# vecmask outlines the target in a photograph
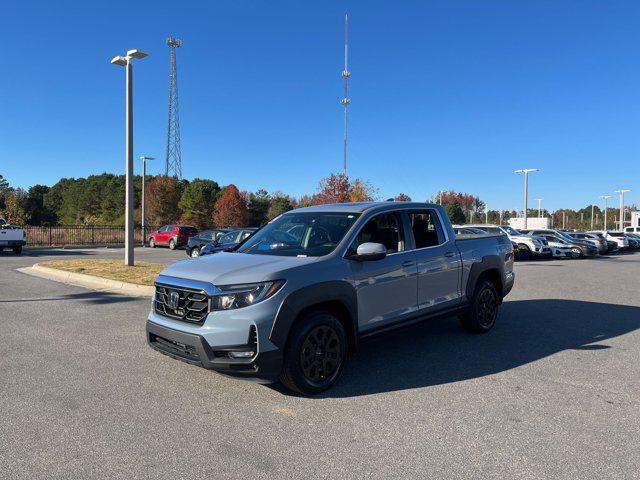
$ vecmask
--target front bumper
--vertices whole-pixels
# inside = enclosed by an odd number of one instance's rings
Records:
[[[8,247],[8,248],[24,246],[26,245],[26,241],[24,240],[0,240],[0,247]]]
[[[154,323],[148,320],[146,324],[146,334],[148,346],[161,353],[190,364],[199,366],[228,375],[266,381],[274,381],[279,377],[282,366],[282,355],[280,350],[273,350],[265,352],[258,352],[257,344],[251,342],[244,345],[222,346],[212,348],[201,335],[180,331]],[[251,350],[257,352],[251,359],[238,359],[230,358],[229,352],[248,351]]]

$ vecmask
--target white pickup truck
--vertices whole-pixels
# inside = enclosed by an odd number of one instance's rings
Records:
[[[8,224],[5,218],[0,217],[0,253],[6,248],[11,248],[15,254],[21,254],[22,248],[26,243],[24,230],[20,227]]]

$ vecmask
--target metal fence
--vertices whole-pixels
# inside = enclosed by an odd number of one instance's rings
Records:
[[[111,245],[124,244],[125,240],[125,227],[94,225],[57,225],[55,226],[24,226],[27,246],[52,246]],[[134,234],[135,244],[142,244],[142,227],[135,227]],[[146,226],[146,232],[147,240],[151,233],[160,227],[154,226]]]

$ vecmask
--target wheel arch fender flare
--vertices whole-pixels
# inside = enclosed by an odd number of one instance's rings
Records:
[[[338,318],[343,322],[350,345],[354,351],[357,347],[358,331],[357,295],[354,287],[346,281],[328,281],[301,288],[289,293],[282,303],[277,313],[268,339],[280,349],[284,349],[291,329],[300,314],[315,307],[321,308],[328,305],[338,306],[343,318]]]
[[[499,282],[497,288],[499,296],[502,297],[504,284],[504,263],[498,255],[490,255],[482,258],[482,260],[473,264],[470,270],[465,292],[467,299],[472,300],[477,285],[480,278],[487,275],[494,275]]]

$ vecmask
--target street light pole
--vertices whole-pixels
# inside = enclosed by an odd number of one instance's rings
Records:
[[[543,199],[539,198],[535,200],[538,202],[538,218],[542,218],[541,203]]]
[[[528,211],[527,213],[528,206],[528,174],[531,172],[537,172],[539,169],[520,169],[513,172],[516,173],[524,173],[524,229],[528,229],[527,228]]]
[[[126,67],[126,185],[125,208],[125,265],[130,266],[134,266],[134,222],[133,213],[134,208],[133,199],[133,99],[133,82],[132,61],[134,58],[139,59],[146,57],[148,53],[138,50],[128,50],[125,56],[116,56],[111,61],[112,64]]]
[[[620,217],[619,215],[620,221],[620,231],[624,231],[624,195],[625,193],[631,191],[627,189],[621,189],[614,192],[620,194]]]
[[[607,231],[607,202],[610,197],[611,199],[611,196],[609,195],[605,195],[600,197],[603,199],[604,199],[604,231]]]
[[[145,194],[146,172],[146,160],[154,160],[155,157],[139,156],[143,163],[142,180],[142,203],[141,212],[142,234],[142,247],[146,247],[146,198]]]
[[[595,205],[593,203],[591,206],[591,225],[590,229],[593,230],[594,228],[594,209]]]

